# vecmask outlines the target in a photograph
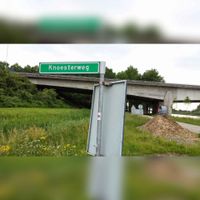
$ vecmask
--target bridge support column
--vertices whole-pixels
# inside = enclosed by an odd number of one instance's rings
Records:
[[[172,92],[168,91],[167,92],[165,95],[164,100],[164,106],[168,107],[167,108],[167,114],[170,115],[172,114],[172,107],[174,98],[173,97]]]

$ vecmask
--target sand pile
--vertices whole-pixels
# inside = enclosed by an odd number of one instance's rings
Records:
[[[155,136],[159,136],[171,141],[175,141],[180,144],[192,144],[198,141],[199,141],[198,135],[182,127],[172,119],[168,117],[158,115],[150,120],[144,125],[139,128],[150,133],[151,133]]]

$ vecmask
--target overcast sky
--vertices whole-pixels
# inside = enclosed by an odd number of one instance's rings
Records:
[[[76,44],[30,44],[26,45],[18,44],[9,44],[11,45],[2,44],[0,47],[0,61],[6,61],[10,64],[18,63],[23,66],[28,65],[37,65],[43,61],[106,61],[107,66],[117,72],[124,70],[131,65],[137,68],[141,74],[146,70],[153,68],[156,68],[159,72],[165,78],[166,82],[172,83],[193,84],[200,85],[200,45],[190,45],[158,44],[141,44],[137,45],[133,44],[83,44]]]
[[[111,21],[115,23],[122,23],[125,21],[133,21],[137,22],[142,25],[151,24],[155,24],[161,27],[164,33],[170,36],[177,36],[182,37],[186,36],[190,38],[199,38],[200,32],[200,1],[196,0],[150,0],[116,0],[118,1],[104,0],[99,1],[89,0],[86,1],[80,0],[10,0],[1,0],[0,9],[0,16],[9,17],[13,19],[21,19],[25,20],[32,19],[36,19],[42,16],[47,15],[52,15],[56,16],[61,15],[73,15],[82,14],[93,15],[97,15],[103,18],[107,21]]]

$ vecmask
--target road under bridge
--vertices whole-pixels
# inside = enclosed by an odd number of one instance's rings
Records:
[[[171,112],[173,102],[185,102],[187,98],[191,102],[200,102],[200,85],[194,85],[176,84],[155,82],[143,81],[136,81],[132,80],[127,82],[127,102],[129,105],[129,110],[132,105],[138,106],[139,104],[143,104],[145,113],[148,114],[152,113],[156,113],[160,104],[166,105],[169,109],[169,112]],[[67,91],[71,91],[83,93],[92,93],[94,84],[98,84],[99,80],[98,78],[92,77],[61,75],[43,75],[36,73],[18,73],[20,76],[27,77],[31,82],[39,87],[48,87],[57,89],[61,91],[63,90]],[[105,79],[105,82],[110,82],[115,81],[112,79]]]

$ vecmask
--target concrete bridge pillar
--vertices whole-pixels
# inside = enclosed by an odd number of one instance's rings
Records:
[[[168,91],[167,91],[164,97],[164,106],[168,107],[167,108],[167,112],[169,116],[170,115],[172,114],[172,107],[174,99],[173,94],[172,96],[172,92]]]

